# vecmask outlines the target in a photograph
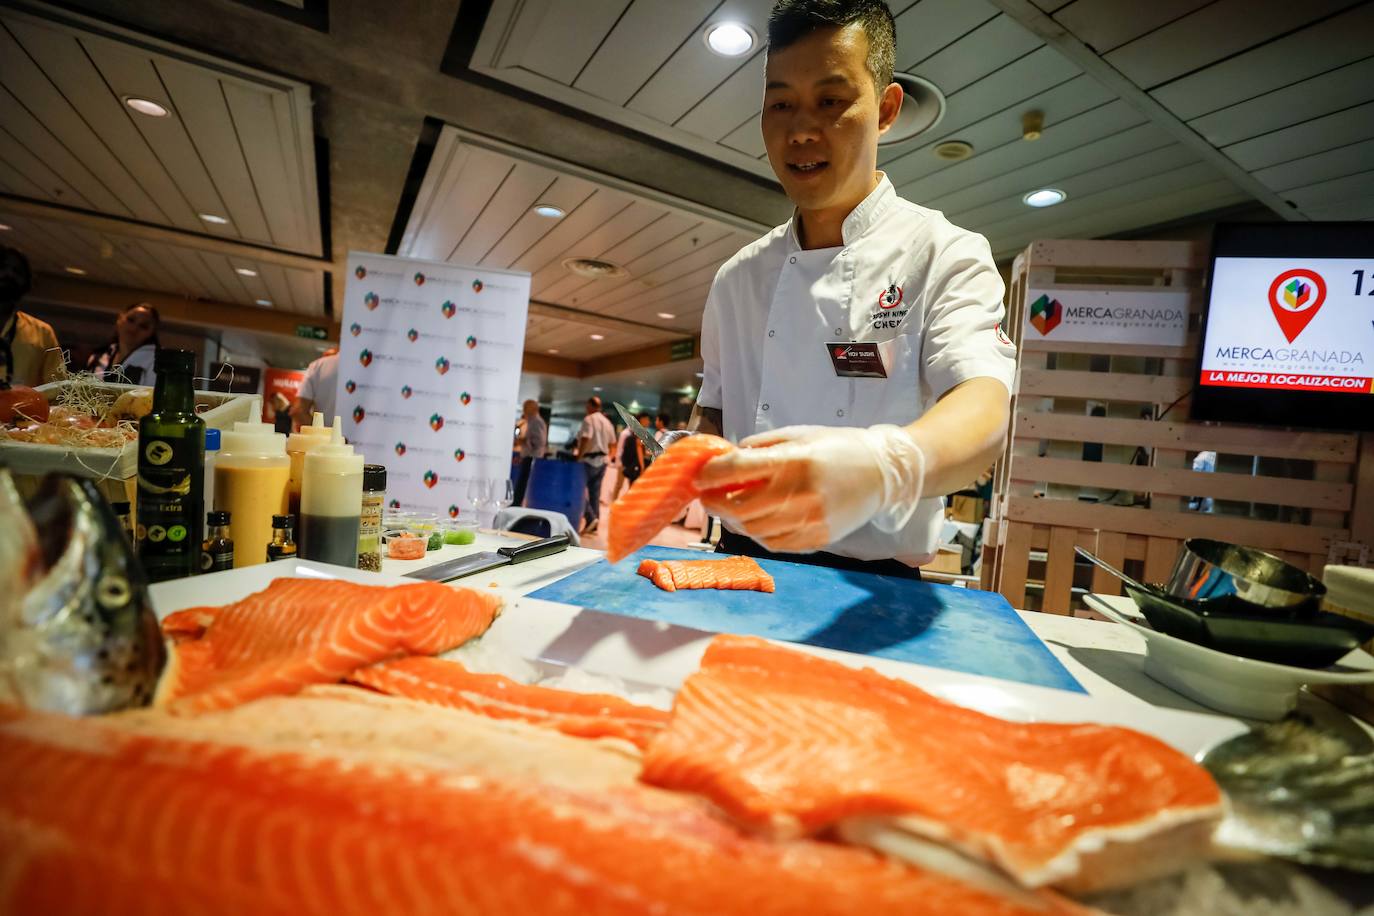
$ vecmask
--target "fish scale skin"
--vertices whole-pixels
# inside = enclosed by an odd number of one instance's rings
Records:
[[[810,841],[780,843],[742,833],[694,800],[635,786],[594,792],[426,767],[374,764],[356,757],[333,759],[327,747],[307,754],[119,732],[95,720],[51,716],[0,727],[0,914],[271,914],[520,914],[796,914],[1021,916],[1032,911],[942,877],[901,866],[861,850]],[[72,791],[95,788],[96,808],[72,803]]]
[[[284,577],[244,600],[221,607],[190,608],[167,616],[162,629],[173,645],[173,659],[160,685],[156,704],[177,713],[194,713],[225,708],[263,696],[293,693],[305,685],[335,682],[367,665],[406,654],[433,655],[453,648],[486,631],[501,608],[501,599],[488,593],[430,583],[391,587],[364,586],[345,582]]]
[[[909,816],[937,826],[957,842],[1017,876],[1028,875],[1098,831],[1150,823],[1163,812],[1201,821],[1220,813],[1220,791],[1205,770],[1157,739],[1120,727],[1009,722],[947,703],[909,684],[747,637],[717,636],[707,650],[700,669],[678,692],[669,728],[645,751],[643,781],[660,787],[700,793],[749,826],[783,836],[813,833],[853,816]]]
[[[721,437],[699,434],[682,438],[666,449],[633,484],[609,507],[607,557],[612,564],[617,562],[649,543],[652,538],[682,512],[700,493],[695,484],[696,475],[711,458],[732,451],[736,447]]]
[[[383,693],[474,712],[496,718],[514,718],[545,726],[575,737],[593,738],[616,737],[642,748],[662,730],[670,715],[665,711],[638,705],[612,695],[586,694],[519,683],[504,676],[471,672],[455,661],[415,656],[370,666],[353,673],[348,681]]]
[[[725,559],[692,561],[643,559],[637,573],[648,578],[665,591],[685,589],[755,590],[770,593],[775,591],[775,581],[752,557],[738,556]]]

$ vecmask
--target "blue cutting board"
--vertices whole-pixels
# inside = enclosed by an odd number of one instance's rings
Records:
[[[536,598],[638,618],[658,620],[708,631],[752,635],[876,656],[1047,687],[1086,692],[998,593],[916,582],[892,577],[770,560],[758,561],[775,578],[776,592],[704,590],[662,591],[636,572],[641,558],[707,560],[714,555],[667,547],[647,547],[615,565],[600,561],[531,594]]]

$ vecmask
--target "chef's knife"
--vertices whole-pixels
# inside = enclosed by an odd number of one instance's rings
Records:
[[[617,402],[612,402],[613,407],[635,436],[643,445],[651,458],[655,458],[663,452],[663,446],[656,441],[651,431],[642,425],[638,419],[631,414],[629,410]]]
[[[519,563],[564,551],[571,541],[566,533],[518,545],[499,548],[495,551],[486,551],[458,558],[406,573],[406,577],[439,582],[449,581],[506,565]]]

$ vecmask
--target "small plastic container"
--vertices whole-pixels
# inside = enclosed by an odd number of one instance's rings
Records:
[[[455,519],[443,523],[443,540],[445,545],[456,545],[461,546],[470,545],[475,542],[478,525],[476,520],[467,520]]]
[[[406,560],[420,559],[425,555],[427,548],[427,539],[410,531],[399,531],[387,540],[387,555],[389,559]]]
[[[408,529],[411,533],[426,539],[428,550],[436,550],[443,546],[443,532],[440,527],[438,517],[432,514],[413,514],[409,520]]]

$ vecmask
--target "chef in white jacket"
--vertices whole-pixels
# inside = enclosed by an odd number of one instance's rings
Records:
[[[701,340],[704,374],[693,416],[693,429],[723,435],[745,447],[709,462],[698,479],[706,508],[726,523],[721,551],[754,555],[807,554],[789,559],[910,576],[936,551],[943,495],[968,484],[998,457],[1006,434],[1016,351],[1000,328],[1004,288],[984,237],[953,225],[940,213],[902,199],[876,164],[878,139],[897,119],[903,92],[891,79],[896,48],[892,15],[882,0],[782,0],[772,10],[761,126],[770,163],[796,209],[791,220],[738,252],[720,269],[707,299]]]

